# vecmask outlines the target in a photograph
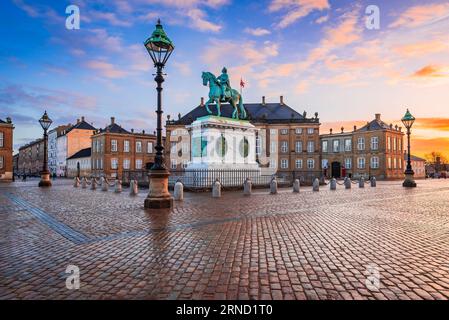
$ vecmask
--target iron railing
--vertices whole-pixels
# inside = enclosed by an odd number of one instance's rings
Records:
[[[182,170],[171,170],[169,178],[169,187],[172,188],[178,180],[183,183],[185,188],[194,190],[207,189],[211,188],[213,183],[218,179],[224,188],[241,188],[246,178],[250,178],[254,187],[268,187],[273,177],[276,176],[279,186],[291,186],[295,179],[299,179],[302,185],[311,185],[316,177],[322,180],[323,176],[322,171],[279,171],[275,174],[263,174],[260,170],[234,169],[186,169]],[[131,179],[137,180],[140,186],[148,187],[149,182],[148,175],[149,171],[145,170],[141,170],[135,171],[129,170],[122,173],[122,181],[124,185],[128,185]]]

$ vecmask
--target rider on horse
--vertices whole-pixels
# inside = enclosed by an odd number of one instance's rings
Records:
[[[222,70],[222,73],[217,79],[220,85],[222,93],[222,97],[221,100],[224,100],[228,97],[230,97],[230,92],[231,88],[230,83],[229,76],[228,76],[226,67],[225,66]]]

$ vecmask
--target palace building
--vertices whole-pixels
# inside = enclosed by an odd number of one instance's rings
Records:
[[[320,136],[321,146],[321,165],[324,173],[328,178],[333,177],[338,178],[346,176],[353,178],[358,178],[362,176],[366,178],[373,176],[379,179],[402,179],[404,175],[405,166],[403,158],[403,138],[404,134],[401,127],[396,126],[382,122],[380,114],[376,114],[374,119],[361,128],[354,127],[353,131],[345,132],[343,127],[340,132],[334,133],[331,129],[329,134],[323,134]]]
[[[127,131],[115,122],[115,118],[111,116],[111,121],[109,125],[102,129],[97,130],[91,137],[91,158],[92,174],[97,177],[102,176],[114,178],[121,177],[124,171],[141,171],[148,170],[154,162],[156,139],[156,134],[146,134],[145,131],[138,133],[133,130]]]
[[[321,170],[320,163],[320,143],[319,132],[320,124],[317,112],[311,117],[307,117],[307,112],[299,113],[285,103],[281,95],[279,102],[267,102],[263,96],[260,103],[248,103],[244,105],[250,123],[257,128],[255,145],[256,159],[262,174],[279,174],[296,171],[318,175]],[[184,116],[178,115],[177,121],[167,116],[166,129],[165,157],[167,165],[172,171],[185,169],[191,160],[191,124],[197,119],[208,115],[203,98],[201,98],[201,104]],[[233,109],[229,104],[221,104],[222,117],[231,117]],[[210,108],[214,110],[215,106],[211,104]]]
[[[6,121],[0,120],[0,181],[12,181],[13,179],[13,135],[14,127],[11,118],[7,118]]]

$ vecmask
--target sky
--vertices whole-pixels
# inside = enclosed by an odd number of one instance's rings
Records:
[[[56,125],[73,123],[82,116],[97,127],[104,127],[112,116],[125,128],[152,132],[155,128],[156,95],[153,64],[143,45],[154,29],[155,22],[160,18],[165,30],[176,46],[164,70],[166,74],[163,93],[164,113],[176,118],[178,113],[185,114],[199,104],[200,97],[208,95],[208,88],[202,85],[201,72],[209,71],[218,76],[223,66],[228,68],[232,86],[238,89],[241,77],[245,83],[243,102],[259,102],[264,95],[268,101],[278,101],[282,94],[286,103],[299,112],[319,113],[323,132],[343,126],[349,129],[374,118],[374,113],[381,113],[384,121],[398,124],[407,107],[417,119],[413,129],[413,153],[422,156],[432,151],[439,151],[449,156],[449,27],[449,1],[381,0],[360,1],[330,0],[273,0],[251,1],[223,0],[106,0],[90,1],[1,0],[0,9],[0,118],[12,117],[15,127],[15,148],[39,137],[43,133],[37,121],[46,109]],[[76,4],[80,13],[80,29],[66,29],[66,7]],[[376,17],[369,5],[378,7],[379,28],[367,27],[367,18]]]

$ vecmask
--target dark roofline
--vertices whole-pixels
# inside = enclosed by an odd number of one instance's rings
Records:
[[[81,158],[90,157],[91,155],[91,147],[83,149],[82,149],[70,157],[67,158],[67,160]]]

